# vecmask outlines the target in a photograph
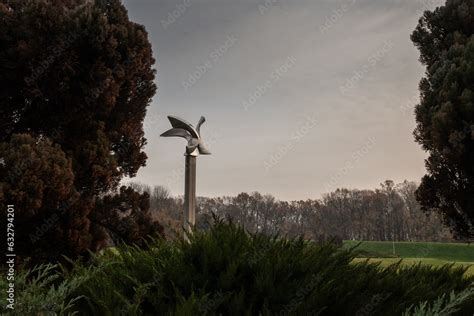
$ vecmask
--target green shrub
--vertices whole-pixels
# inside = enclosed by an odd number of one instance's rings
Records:
[[[60,281],[61,276],[57,265],[48,264],[39,266],[28,271],[20,271],[15,274],[15,299],[14,310],[6,309],[6,296],[7,284],[5,280],[0,281],[0,285],[2,305],[2,314],[27,315],[74,315],[74,303],[80,299],[80,297],[73,297],[72,293],[82,281],[79,277],[69,280]]]
[[[402,316],[433,316],[452,315],[456,313],[461,310],[463,305],[464,305],[473,299],[474,295],[474,288],[470,288],[458,293],[451,292],[447,299],[445,294],[444,294],[434,302],[430,305],[426,300],[415,307],[410,307]]]
[[[92,265],[75,264],[74,269],[62,272],[62,278],[75,285],[64,300],[73,302],[75,311],[82,315],[303,315],[401,315],[411,307],[411,311],[424,302],[429,305],[441,297],[452,292],[458,293],[470,287],[474,278],[464,275],[465,269],[446,266],[436,268],[422,265],[417,265],[409,267],[397,264],[384,268],[377,264],[368,262],[352,263],[355,256],[353,251],[326,244],[320,245],[300,239],[286,239],[275,236],[271,237],[260,234],[249,234],[240,227],[218,220],[210,230],[205,232],[196,231],[190,238],[190,243],[183,240],[168,241],[156,240],[149,243],[146,250],[128,246],[123,246],[95,258]],[[459,312],[473,314],[474,304],[470,303],[461,305]]]

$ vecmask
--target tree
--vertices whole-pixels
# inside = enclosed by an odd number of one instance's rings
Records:
[[[96,203],[96,212],[92,213],[93,221],[100,224],[105,227],[109,227],[108,234],[114,242],[126,241],[138,245],[145,245],[146,237],[152,235],[158,231],[161,235],[164,232],[161,226],[151,219],[149,195],[146,191],[142,193],[137,192],[130,187],[121,186],[118,194],[106,196]],[[105,245],[99,244],[94,248],[99,249]]]
[[[411,37],[421,54],[420,60],[426,67],[426,77],[422,79],[419,86],[421,100],[415,110],[417,126],[414,132],[415,139],[430,154],[426,161],[427,174],[423,178],[417,193],[417,197],[425,211],[435,211],[442,214],[444,221],[451,227],[458,238],[472,239],[474,235],[474,38],[474,3],[470,0],[448,0],[444,6],[424,13]]]
[[[438,214],[427,214],[422,211],[415,197],[415,191],[418,184],[406,181],[396,185],[393,181],[389,180],[383,182],[380,188],[373,190],[362,190],[341,188],[326,194],[320,200],[290,201],[281,201],[270,195],[262,195],[256,192],[250,194],[241,193],[236,196],[228,196],[216,198],[208,198],[200,197],[197,201],[197,228],[202,229],[209,229],[207,224],[214,214],[222,218],[231,218],[236,223],[252,233],[259,232],[271,235],[277,232],[293,237],[303,236],[307,239],[318,241],[338,240],[419,241],[452,241],[452,236],[443,225]],[[182,214],[182,200],[170,198],[170,202],[164,209],[160,210],[160,214]]]
[[[119,0],[47,0],[24,0],[12,1],[0,0],[0,141],[3,145],[0,157],[5,160],[8,153],[22,146],[39,157],[41,167],[27,164],[27,173],[21,173],[19,177],[33,176],[37,184],[25,194],[35,197],[35,218],[32,224],[40,224],[47,214],[56,213],[59,217],[56,227],[65,233],[56,242],[57,247],[42,248],[53,260],[64,252],[73,257],[83,254],[103,243],[108,232],[114,229],[110,223],[97,220],[103,217],[96,212],[107,214],[116,210],[115,200],[107,197],[111,192],[122,199],[137,198],[128,190],[117,191],[120,180],[125,176],[133,177],[146,160],[143,148],[146,143],[142,125],[146,110],[155,91],[152,49],[144,27],[129,21],[126,10]],[[3,198],[1,204],[9,203],[13,193],[21,191],[21,183],[8,181],[14,171],[8,169],[0,174]],[[65,195],[56,195],[58,181],[67,181],[63,189],[77,196],[77,201],[68,202]],[[50,179],[50,170],[64,173],[65,179]],[[56,236],[55,229],[49,229],[43,237]],[[63,202],[68,211],[60,211],[56,202]],[[132,211],[145,210],[130,201]],[[143,220],[139,215],[129,219]],[[25,210],[18,210],[20,218]],[[129,225],[135,229],[143,225]],[[123,236],[137,236],[123,232]],[[162,229],[156,224],[156,233]]]
[[[0,151],[3,157],[3,162],[0,166],[0,174],[5,175],[0,183],[0,200],[7,201],[7,205],[14,205],[14,215],[15,253],[20,256],[31,256],[40,261],[47,259],[48,253],[41,251],[55,244],[58,250],[65,255],[71,255],[77,249],[88,243],[87,234],[83,234],[87,227],[68,225],[60,225],[62,220],[68,218],[71,222],[78,220],[78,215],[66,206],[78,203],[78,195],[73,185],[74,176],[71,162],[65,155],[58,145],[52,145],[50,141],[44,140],[37,141],[28,134],[17,134],[12,137],[9,143],[0,143]],[[63,240],[63,243],[58,243],[54,240]],[[3,224],[6,217],[1,220]]]

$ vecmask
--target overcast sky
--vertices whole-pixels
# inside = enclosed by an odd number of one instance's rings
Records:
[[[149,109],[145,122],[147,164],[134,180],[153,185],[158,184],[167,186],[173,194],[184,194],[184,139],[160,138],[160,134],[170,127],[165,115],[177,115],[195,124],[201,115],[207,117],[201,131],[213,155],[198,157],[198,196],[232,195],[242,192],[260,191],[286,200],[316,198],[338,187],[357,188],[374,188],[387,178],[399,182],[405,179],[419,181],[424,172],[425,154],[413,139],[412,132],[415,126],[413,109],[418,100],[418,83],[425,71],[418,59],[418,52],[409,39],[424,8],[433,8],[442,2],[435,0],[365,0],[328,1],[282,0],[125,0],[132,21],[145,25],[152,43],[156,62],[158,91]]]

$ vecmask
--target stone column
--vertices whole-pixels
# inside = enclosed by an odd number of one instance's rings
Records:
[[[185,230],[189,233],[191,229],[195,224],[196,196],[196,156],[190,155],[186,155],[185,174],[185,186],[184,209],[184,223],[183,223]]]

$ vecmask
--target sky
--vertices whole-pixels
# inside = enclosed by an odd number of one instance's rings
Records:
[[[385,179],[419,181],[425,172],[424,161],[426,154],[414,140],[412,133],[415,127],[414,107],[419,100],[418,83],[424,73],[424,68],[418,60],[419,54],[409,37],[424,9],[432,9],[442,2],[437,0],[307,0],[124,0],[131,20],[146,27],[156,60],[158,90],[148,110],[144,124],[148,162],[131,181],[167,186],[174,195],[183,195],[185,139],[158,137],[170,127],[166,115],[176,115],[196,124],[202,114],[207,119],[200,132],[213,155],[197,157],[197,195],[211,197],[257,191],[263,194],[271,194],[282,200],[315,199],[339,187],[363,189],[375,189]]]

